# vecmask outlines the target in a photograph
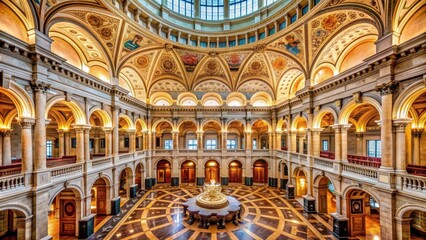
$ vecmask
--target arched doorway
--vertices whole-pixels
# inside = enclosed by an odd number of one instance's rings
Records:
[[[288,184],[289,175],[288,174],[289,172],[287,164],[283,161],[282,160],[279,166],[279,171],[282,172],[281,177],[281,189],[286,189],[286,185]]]
[[[254,162],[253,167],[253,182],[256,183],[267,183],[268,177],[268,163],[264,160],[258,160]]]
[[[58,193],[52,201],[49,207],[48,228],[48,234],[54,238],[52,239],[60,239],[64,236],[77,236],[78,232],[78,221],[80,220],[81,210],[81,202],[79,202],[79,197],[73,190],[69,189],[65,189]]]
[[[210,183],[212,179],[213,180],[217,182],[220,182],[220,167],[218,162],[214,160],[210,160],[206,162],[205,167],[205,182]]]
[[[4,240],[15,239],[31,239],[31,227],[29,227],[29,232],[27,229],[30,224],[31,223],[27,223],[26,218],[24,213],[18,210],[12,210],[5,208],[8,210],[0,210],[1,228],[0,235],[0,239],[6,239]]]
[[[110,199],[109,193],[109,186],[107,186],[107,182],[104,178],[100,178],[95,181],[95,182],[92,187],[91,192],[91,213],[96,214],[95,221],[95,226],[96,226],[104,219],[106,215],[110,214],[110,205],[108,200]]]
[[[192,161],[188,160],[184,162],[183,162],[181,166],[181,179],[182,183],[195,183],[196,176],[195,171],[195,163]]]
[[[133,183],[132,182],[132,172],[130,168],[126,168],[121,171],[119,179],[120,179],[119,186],[119,194],[121,198],[129,198],[130,196],[130,187]]]
[[[330,180],[330,179],[324,176],[323,176],[318,180],[318,184],[314,189],[317,201],[318,201],[318,208],[317,206],[318,213],[328,213],[328,214],[336,212],[336,199],[334,193],[335,189],[333,184]]]
[[[349,235],[353,237],[357,237],[376,236],[380,237],[381,234],[380,229],[380,207],[378,201],[369,194],[363,190],[355,189],[356,190],[349,191],[347,195],[347,216],[349,220]]]
[[[307,194],[308,187],[307,184],[307,179],[304,171],[300,169],[299,169],[295,171],[296,183],[296,194],[294,194],[298,197],[302,197],[302,196]]]
[[[135,173],[136,173],[135,177],[135,181],[138,186],[138,189],[139,191],[143,189],[144,180],[143,176],[144,172],[144,167],[141,163],[137,165]]]
[[[170,183],[171,181],[171,166],[168,160],[160,160],[157,164],[157,182],[160,183]]]
[[[242,183],[242,163],[237,160],[233,160],[229,165],[229,182],[234,183]]]

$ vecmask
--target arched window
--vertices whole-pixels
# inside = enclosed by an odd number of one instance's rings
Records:
[[[243,105],[241,101],[236,100],[232,100],[232,101],[228,103],[228,106],[238,107]]]
[[[224,18],[224,1],[222,0],[201,0],[200,5],[200,11],[201,19],[206,20],[223,20]]]
[[[182,103],[182,106],[196,106],[197,104],[197,103],[190,99],[186,99],[188,100],[184,100]]]
[[[167,7],[176,12],[180,14],[184,15],[188,17],[194,17],[194,0],[167,0]]]
[[[230,0],[229,4],[230,17],[231,19],[241,17],[249,14],[257,10],[258,10],[258,0]]]
[[[252,105],[256,107],[261,107],[268,106],[268,103],[264,100],[256,100]]]
[[[167,100],[161,99],[157,101],[153,104],[156,106],[170,106],[170,104]]]
[[[204,106],[220,106],[220,104],[217,100],[213,99],[209,99],[205,101]]]

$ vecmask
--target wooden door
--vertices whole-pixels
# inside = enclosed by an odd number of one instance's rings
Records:
[[[236,167],[232,167],[231,169],[230,167],[229,182],[241,182],[241,168]]]
[[[205,176],[206,180],[205,180],[208,184],[213,179],[217,182],[219,182],[219,167],[213,166],[209,167],[206,167],[206,171]]]
[[[256,167],[254,168],[254,172],[253,181],[256,182],[261,183],[265,183],[266,181],[265,171],[264,167]]]
[[[188,171],[189,169],[188,174],[188,182],[195,182],[195,168],[189,168]]]
[[[105,215],[107,214],[106,211],[107,202],[106,201],[107,198],[106,193],[106,187],[97,187],[97,191],[96,206],[97,214],[100,215]]]
[[[157,172],[158,182],[160,183],[164,183],[165,181],[165,169],[158,169]]]
[[[182,178],[182,183],[188,183],[189,181],[189,169],[187,168],[182,168],[181,172]]]
[[[60,207],[60,235],[62,235],[75,236],[76,232],[76,205],[75,200],[65,199],[61,199],[60,202],[61,202]]]

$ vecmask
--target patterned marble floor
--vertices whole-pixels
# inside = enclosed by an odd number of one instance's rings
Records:
[[[207,229],[198,228],[198,220],[191,225],[186,222],[187,218],[182,218],[183,208],[180,204],[200,193],[200,188],[193,187],[175,188],[160,186],[147,192],[121,219],[115,227],[102,236],[97,231],[93,239],[103,238],[108,239],[212,239],[296,239],[332,239],[332,228],[325,216],[304,214],[302,205],[295,200],[284,200],[284,193],[278,189],[259,186],[248,187],[244,186],[224,186],[223,191],[226,195],[235,196],[242,204],[243,212],[237,226],[230,222],[226,223],[226,229],[218,229],[214,224]]]

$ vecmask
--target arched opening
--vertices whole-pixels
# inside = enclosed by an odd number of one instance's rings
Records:
[[[280,188],[282,189],[286,189],[286,185],[288,184],[289,178],[289,170],[287,164],[283,161],[281,161],[279,166],[279,170],[281,177],[281,183]]]
[[[214,160],[210,160],[205,163],[205,181],[206,183],[210,183],[213,179],[216,183],[220,182],[220,166],[218,162]]]
[[[335,119],[332,113],[328,112],[328,113],[324,114],[320,120],[320,128],[322,129],[319,134],[320,135],[319,142],[319,143],[314,142],[315,144],[319,144],[319,146],[314,146],[314,155],[318,157],[318,153],[315,149],[319,149],[319,156],[325,158],[331,159],[335,159],[335,132],[332,126],[335,124]]]
[[[122,199],[126,199],[130,197],[130,187],[132,184],[131,168],[126,168],[122,170],[119,176],[119,195]]]
[[[140,191],[140,190],[144,189],[144,182],[145,184],[144,175],[144,167],[141,163],[137,165],[135,172],[135,181],[138,186],[138,190]]]
[[[314,77],[314,85],[318,84],[329,79],[330,78],[334,76],[334,74],[332,70],[328,67],[321,67],[315,72]]]
[[[46,117],[50,119],[49,124],[46,125],[46,147],[47,167],[53,167],[81,162],[85,160],[85,147],[84,139],[85,132],[90,130],[90,127],[83,126],[81,125],[84,118],[83,113],[76,103],[62,100],[53,103],[49,109]]]
[[[105,219],[107,215],[111,213],[110,204],[110,186],[107,185],[107,181],[103,178],[98,178],[94,183],[91,190],[91,213],[96,214],[95,221],[95,227]]]
[[[426,6],[423,6],[414,13],[407,22],[401,32],[400,38],[399,40],[400,44],[401,44],[417,36],[422,33],[426,32]]]
[[[136,139],[135,146],[137,151],[142,151],[147,149],[148,140],[147,137],[147,128],[146,124],[143,120],[139,119],[138,119],[135,124],[136,130]]]
[[[306,175],[304,171],[300,169],[297,169],[295,172],[296,183],[295,188],[296,186],[296,194],[294,194],[298,197],[301,197],[307,194],[308,188],[307,176]]]
[[[336,211],[336,198],[334,194],[335,190],[335,188],[333,184],[329,178],[324,176],[321,176],[314,187],[314,195],[316,196],[317,202],[318,207],[317,208],[318,213],[323,213],[328,214],[337,212]]]
[[[241,162],[237,160],[233,160],[229,165],[229,182],[232,183],[242,183],[242,166]]]
[[[340,73],[345,71],[349,69],[362,63],[364,59],[368,58],[376,53],[376,48],[374,42],[375,41],[368,40],[370,41],[366,41],[359,43],[350,50],[344,57],[341,63],[339,71]],[[342,57],[344,56],[339,56]]]
[[[128,116],[124,115],[119,117],[119,153],[126,153],[133,152],[135,149],[135,130],[132,121]]]
[[[17,239],[31,239],[31,230],[27,231],[28,224],[24,213],[18,210],[12,209],[5,210],[0,210],[0,239],[8,240]]]
[[[157,164],[157,183],[170,183],[171,181],[171,165],[169,161],[165,160],[160,160]]]
[[[252,149],[269,149],[271,144],[269,140],[269,136],[270,132],[269,126],[267,122],[263,120],[258,120],[253,123],[251,128],[252,132]]]
[[[226,149],[244,149],[244,124],[240,121],[233,121],[228,125],[227,130],[227,134]]]
[[[424,133],[426,124],[426,91],[418,96],[412,103],[410,108],[408,112],[408,117],[412,119],[411,123],[406,126],[406,145],[408,149],[407,151],[406,158],[407,167],[406,168],[407,172],[413,174],[421,176],[426,176],[426,134]]]
[[[106,113],[101,110],[95,110],[90,116],[89,121],[91,126],[90,133],[90,147],[91,151],[90,153],[91,159],[102,157],[111,154],[111,150],[107,148],[107,144],[111,144],[107,141],[108,135],[107,137],[109,131],[105,131],[104,129],[108,130],[111,126],[111,121],[109,117]]]
[[[215,121],[207,121],[203,126],[204,150],[205,149],[210,150],[219,149],[222,147],[221,144],[221,127],[219,123]]]
[[[178,140],[179,146],[185,146],[185,149],[193,150],[197,150],[198,148],[197,129],[197,128],[196,124],[192,121],[183,121],[179,126],[179,136]]]
[[[306,136],[307,122],[305,118],[300,116],[298,116],[292,121],[294,121],[292,125],[292,132],[290,136],[290,139],[291,151],[296,152],[303,154],[307,154],[307,140]]]
[[[287,151],[288,149],[289,142],[287,141],[289,140],[288,136],[289,130],[286,122],[284,120],[283,122],[280,127],[281,127],[281,143],[280,141],[281,146],[280,149],[283,150]]]
[[[260,159],[260,160],[255,161],[253,165],[253,182],[256,183],[267,183],[268,179],[268,163],[264,160]]]
[[[350,125],[343,126],[341,133],[342,141],[346,141],[347,150],[342,148],[342,159],[346,159],[351,163],[373,167],[377,168],[381,166],[381,132],[378,123],[380,119],[379,113],[374,106],[368,103],[356,105],[350,113],[349,118]]]
[[[184,183],[195,183],[196,179],[196,171],[195,164],[193,161],[187,160],[183,162],[181,166],[181,182]]]
[[[82,213],[81,210],[81,200],[79,195],[75,193],[72,189],[64,189],[59,193],[55,196],[49,207],[48,218],[48,234],[54,238],[52,239],[61,239],[67,236],[73,236],[73,237],[78,235],[78,222],[81,218]]]
[[[158,123],[156,127],[155,128],[155,140],[154,145],[155,143],[155,149],[159,149],[172,150],[174,146],[172,133],[173,129],[172,125],[168,122],[167,121],[163,121],[159,123]]]
[[[378,201],[375,199],[368,193],[362,190],[356,189],[348,192],[347,197],[347,216],[349,220],[349,235],[353,237],[365,238],[366,237],[380,237],[381,233],[380,224],[380,207]]]
[[[15,13],[15,12],[3,3],[0,3],[0,19],[3,19],[0,23],[0,29],[14,37],[15,37],[25,42],[28,42],[28,37],[27,30],[24,24],[21,20]]]
[[[418,240],[423,239],[426,235],[426,212],[424,211],[414,210],[410,215],[411,220],[410,225],[410,234],[406,234],[409,235],[411,240]]]

